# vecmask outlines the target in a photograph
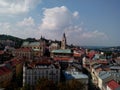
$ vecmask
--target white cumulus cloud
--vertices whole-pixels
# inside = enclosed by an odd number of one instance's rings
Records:
[[[55,30],[58,29],[56,30],[64,28],[72,24],[72,22],[77,15],[78,17],[78,13],[77,12],[75,13],[70,12],[65,6],[61,6],[61,7],[48,8],[44,10],[43,14],[44,16],[42,20],[42,22],[40,26],[41,29],[50,30]]]
[[[41,0],[0,0],[0,14],[18,14],[27,12],[32,8],[38,4]]]
[[[89,38],[87,39],[92,38],[105,38],[103,39],[107,38],[106,34],[97,30],[96,30],[92,32],[84,32],[82,35],[83,38]]]
[[[61,37],[63,32],[66,32],[67,28],[75,28],[74,23],[74,22],[79,15],[80,14],[76,11],[77,12],[71,12],[67,7],[63,6],[59,7],[49,8],[44,9],[43,15],[44,15],[42,19],[42,22],[39,27],[40,33],[41,34],[50,38],[54,38],[57,39]]]
[[[18,26],[34,26],[35,25],[34,20],[32,17],[27,17],[29,18],[24,18],[24,20],[17,23]]]
[[[74,17],[79,17],[79,12],[75,11],[73,14]]]
[[[6,22],[0,22],[0,28],[1,26],[0,30],[0,34],[9,34],[10,33],[11,25],[10,23]]]
[[[83,21],[80,21],[80,17],[78,16],[80,16],[78,11],[72,12],[66,7],[65,6],[61,6],[61,7],[48,8],[44,9],[43,14],[42,23],[40,23],[39,30],[40,31],[39,34],[51,39],[57,39],[61,40],[62,34],[65,32],[67,36],[67,40],[69,44],[72,43],[77,44],[75,45],[86,44],[84,43],[90,44],[96,42],[96,45],[100,41],[106,40],[108,38],[106,34],[103,32],[99,32],[101,31],[95,30],[89,31],[89,29],[87,30],[86,31],[82,25],[84,24]]]
[[[90,32],[88,28],[87,30],[83,27],[85,26],[83,21],[81,21],[79,16],[80,16],[78,11],[73,11],[75,12],[70,11],[67,7],[63,6],[59,7],[56,7],[43,9],[43,18],[39,21],[42,23],[35,23],[35,19],[33,17],[29,16],[20,21],[14,22],[16,23],[11,24],[7,22],[3,23],[1,21],[0,26],[0,33],[5,34],[13,35],[16,36],[24,38],[31,37],[33,37],[40,38],[42,34],[45,38],[51,39],[55,40],[53,39],[61,40],[62,38],[63,33],[65,32],[67,37],[67,43],[70,44],[72,43],[76,45],[103,45],[105,44],[105,40],[109,39],[108,38],[106,34],[106,33],[103,32],[98,30],[91,30]],[[4,7],[8,7],[11,0],[1,0],[0,2],[0,6]],[[24,1],[32,2],[32,0],[28,1],[28,0],[18,0],[14,1],[17,3],[17,1],[20,2],[18,1],[22,2],[17,4],[19,4],[18,7]],[[26,7],[28,6],[30,5],[26,5]],[[8,1],[10,2],[5,2]]]
[[[0,30],[0,34],[5,34],[14,36],[22,38],[34,37],[38,38],[36,37],[40,38],[40,34],[39,36],[37,28],[34,22],[34,20],[31,16],[27,18],[25,18],[21,21],[18,21],[17,24],[8,22],[0,22],[0,28],[1,26]]]

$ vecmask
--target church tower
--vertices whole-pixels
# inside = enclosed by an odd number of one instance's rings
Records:
[[[66,49],[66,36],[64,32],[61,43],[61,49]]]

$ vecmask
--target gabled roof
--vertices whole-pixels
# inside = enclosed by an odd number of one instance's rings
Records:
[[[99,76],[103,81],[108,78],[112,76],[111,75],[109,72],[105,71],[101,71],[99,74]]]
[[[95,54],[93,59],[96,60],[100,58],[100,54]]]
[[[27,41],[23,42],[22,47],[26,46],[24,47],[28,46],[26,47],[33,46],[39,46],[40,44],[40,42],[25,42]]]
[[[57,46],[55,47],[59,46],[59,44],[55,42],[53,44],[52,42],[50,46]]]
[[[24,42],[23,42],[22,46],[28,46],[29,44],[30,43],[26,41]]]
[[[3,67],[0,67],[0,76],[6,74],[10,73],[12,71],[5,66],[1,66]]]
[[[5,64],[10,64],[11,66],[15,66],[23,62],[22,59],[23,58],[14,57],[16,58],[14,58],[10,60],[5,62]]]
[[[41,57],[41,59],[36,61],[31,62],[28,64],[26,64],[26,67],[30,69],[35,68],[48,68],[53,67],[57,69],[61,68],[60,67],[59,63],[55,63],[50,60],[50,58],[45,57]]]
[[[22,63],[22,59],[21,61],[20,59],[16,57],[16,58],[11,59],[12,64],[11,62],[11,64],[14,66],[19,64]]]
[[[40,44],[40,42],[32,42],[28,45],[31,46],[39,46]]]
[[[111,90],[120,90],[120,85],[116,82],[113,80],[112,80],[107,83],[107,84],[110,89],[111,87]]]
[[[95,51],[90,51],[87,56],[91,59],[93,58],[96,53]]]
[[[102,55],[100,55],[100,59],[106,60],[106,56]]]
[[[33,49],[29,48],[18,48],[20,49],[16,49],[16,51],[28,52],[29,52]]]
[[[70,61],[71,59],[71,57],[54,57],[54,60],[57,61]]]
[[[74,51],[74,52],[73,56],[76,57],[80,57],[81,55],[81,53],[79,52]]]
[[[88,76],[87,75],[80,72],[76,71],[72,69],[69,70],[65,71],[64,70],[64,75],[67,80],[76,79],[88,79]]]
[[[111,66],[110,69],[115,69],[113,70],[117,69],[120,70],[120,66]]]

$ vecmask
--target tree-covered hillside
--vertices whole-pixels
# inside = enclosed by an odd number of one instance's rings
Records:
[[[2,42],[6,41],[7,40],[13,41],[15,44],[15,48],[19,48],[23,42],[25,40],[17,37],[16,37],[8,35],[0,35],[0,40],[1,46],[3,44],[4,47],[4,44]]]

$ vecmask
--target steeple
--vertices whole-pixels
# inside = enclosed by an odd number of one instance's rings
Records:
[[[61,43],[61,49],[66,49],[66,36],[64,32],[63,35]]]

